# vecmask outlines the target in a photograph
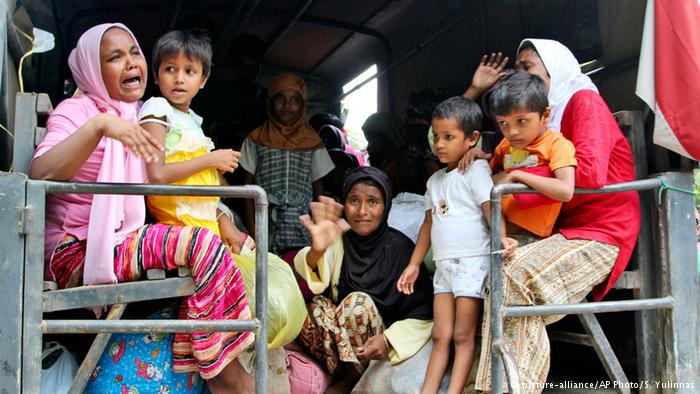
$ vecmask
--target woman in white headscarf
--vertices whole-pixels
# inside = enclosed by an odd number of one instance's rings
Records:
[[[590,292],[599,301],[613,285],[627,265],[638,235],[640,216],[638,195],[634,192],[616,194],[578,195],[563,205],[552,236],[532,242],[518,249],[514,258],[503,262],[505,304],[516,305],[578,303]],[[571,140],[576,150],[575,156],[579,164],[576,168],[575,186],[581,188],[595,188],[634,180],[634,164],[631,150],[604,101],[590,78],[581,73],[579,63],[569,49],[557,41],[542,39],[524,39],[519,46],[515,66],[541,77],[547,86],[549,103],[552,112],[549,127]],[[504,319],[504,337],[507,348],[516,358],[523,392],[541,392],[549,367],[549,343],[545,326],[558,320],[562,316],[535,316]],[[464,95],[474,100],[497,83],[508,60],[499,53],[483,57],[471,85]],[[484,320],[481,358],[476,384],[477,390],[490,391],[490,335],[487,315]],[[476,158],[491,158],[481,150],[473,149],[463,161],[465,165]]]

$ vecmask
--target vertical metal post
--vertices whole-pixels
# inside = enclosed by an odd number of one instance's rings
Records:
[[[662,381],[683,385],[683,387],[669,387],[662,390],[666,392],[695,392],[700,385],[700,341],[698,327],[700,323],[700,295],[698,275],[696,264],[697,258],[696,235],[693,216],[694,198],[692,194],[666,189],[663,193],[661,212],[659,223],[659,233],[663,235],[661,246],[661,283],[663,290],[675,300],[674,308],[663,312],[662,332],[657,337],[662,338],[665,358],[662,362]],[[663,178],[669,186],[691,191],[693,190],[693,172],[674,172],[661,174]],[[687,383],[695,388],[685,387]]]
[[[482,344],[482,346],[491,346],[491,393],[503,393],[503,369],[502,360],[498,348],[503,341],[502,337],[503,325],[503,317],[502,310],[504,301],[504,297],[502,285],[502,258],[500,253],[492,253],[500,249],[502,233],[501,222],[501,187],[498,185],[492,188],[490,200],[490,249],[491,247],[490,262],[491,260],[489,277],[490,289],[490,322],[491,344]]]
[[[655,226],[656,197],[654,191],[639,191],[641,220],[639,234],[634,254],[627,269],[637,269],[640,279],[640,287],[633,290],[634,298],[641,299],[659,297],[665,295],[658,290],[658,279],[661,274],[657,269],[654,253],[653,231]],[[635,313],[635,333],[637,368],[640,381],[650,381],[657,380],[659,376],[659,357],[661,353],[660,344],[655,333],[659,331],[660,312],[655,310],[643,310]],[[632,151],[635,164],[635,178],[639,180],[648,178],[647,148],[644,123],[645,114],[640,111],[621,111],[613,114]],[[657,392],[656,387],[640,387],[640,392]]]
[[[259,323],[259,328],[256,334],[256,341],[255,346],[256,354],[255,375],[256,393],[263,394],[268,392],[267,385],[268,351],[267,352],[268,332],[268,319],[269,321],[267,302],[268,268],[268,228],[267,215],[268,205],[267,196],[264,190],[258,186],[247,186],[256,189],[257,194],[255,198],[256,258],[255,290],[256,308],[256,316]]]
[[[0,173],[0,251],[0,271],[2,275],[0,282],[0,299],[2,299],[4,319],[0,319],[0,331],[2,338],[0,345],[0,393],[21,393],[22,359],[22,321],[23,303],[24,245],[22,231],[22,209],[25,204],[25,188],[26,176],[19,174]]]
[[[31,93],[20,93],[16,95],[15,107],[16,106],[14,127],[15,133],[13,144],[13,162],[12,160],[13,171],[25,174],[29,174],[29,166],[34,153],[35,147],[34,139],[37,126],[37,116],[36,112],[37,94]]]
[[[44,214],[45,198],[44,184],[28,181],[26,195],[27,219],[27,232],[25,237],[24,284],[24,325],[22,338],[23,342],[23,350],[22,393],[40,393],[42,338],[41,324],[42,318],[42,302],[44,263],[44,234],[45,218]]]

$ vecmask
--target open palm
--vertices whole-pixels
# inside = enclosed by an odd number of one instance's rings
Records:
[[[311,215],[304,215],[300,217],[300,220],[310,234],[312,242],[311,248],[318,251],[324,251],[339,237],[351,228],[347,222],[341,218],[343,206],[331,198],[320,195],[318,202],[310,202]]]
[[[490,88],[503,76],[502,72],[506,65],[509,59],[507,56],[505,58],[501,52],[483,56],[479,65],[474,73],[471,85],[480,92],[480,94],[484,92]]]

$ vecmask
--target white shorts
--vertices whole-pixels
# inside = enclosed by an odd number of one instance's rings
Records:
[[[483,299],[484,295],[483,286],[489,270],[489,265],[490,261],[489,256],[478,256],[474,257],[469,257],[449,259],[436,261],[436,271],[434,277],[434,294],[448,293],[452,293],[454,297],[470,297]]]

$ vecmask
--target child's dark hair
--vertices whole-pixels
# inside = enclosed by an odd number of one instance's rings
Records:
[[[530,112],[538,112],[541,116],[548,106],[547,89],[544,81],[538,76],[519,69],[511,75],[501,79],[489,94],[488,99],[488,107],[492,116],[504,116],[519,110]]]
[[[462,96],[455,96],[443,101],[435,107],[432,114],[432,118],[447,119],[454,119],[459,123],[460,129],[464,132],[466,136],[470,135],[474,130],[480,131],[482,122],[482,112],[476,103]]]
[[[212,49],[211,40],[205,29],[189,29],[185,30],[175,30],[167,33],[160,37],[154,45],[152,57],[152,66],[156,77],[163,58],[172,54],[183,53],[187,58],[199,60],[202,64],[203,76],[208,76],[211,71],[213,50]]]

